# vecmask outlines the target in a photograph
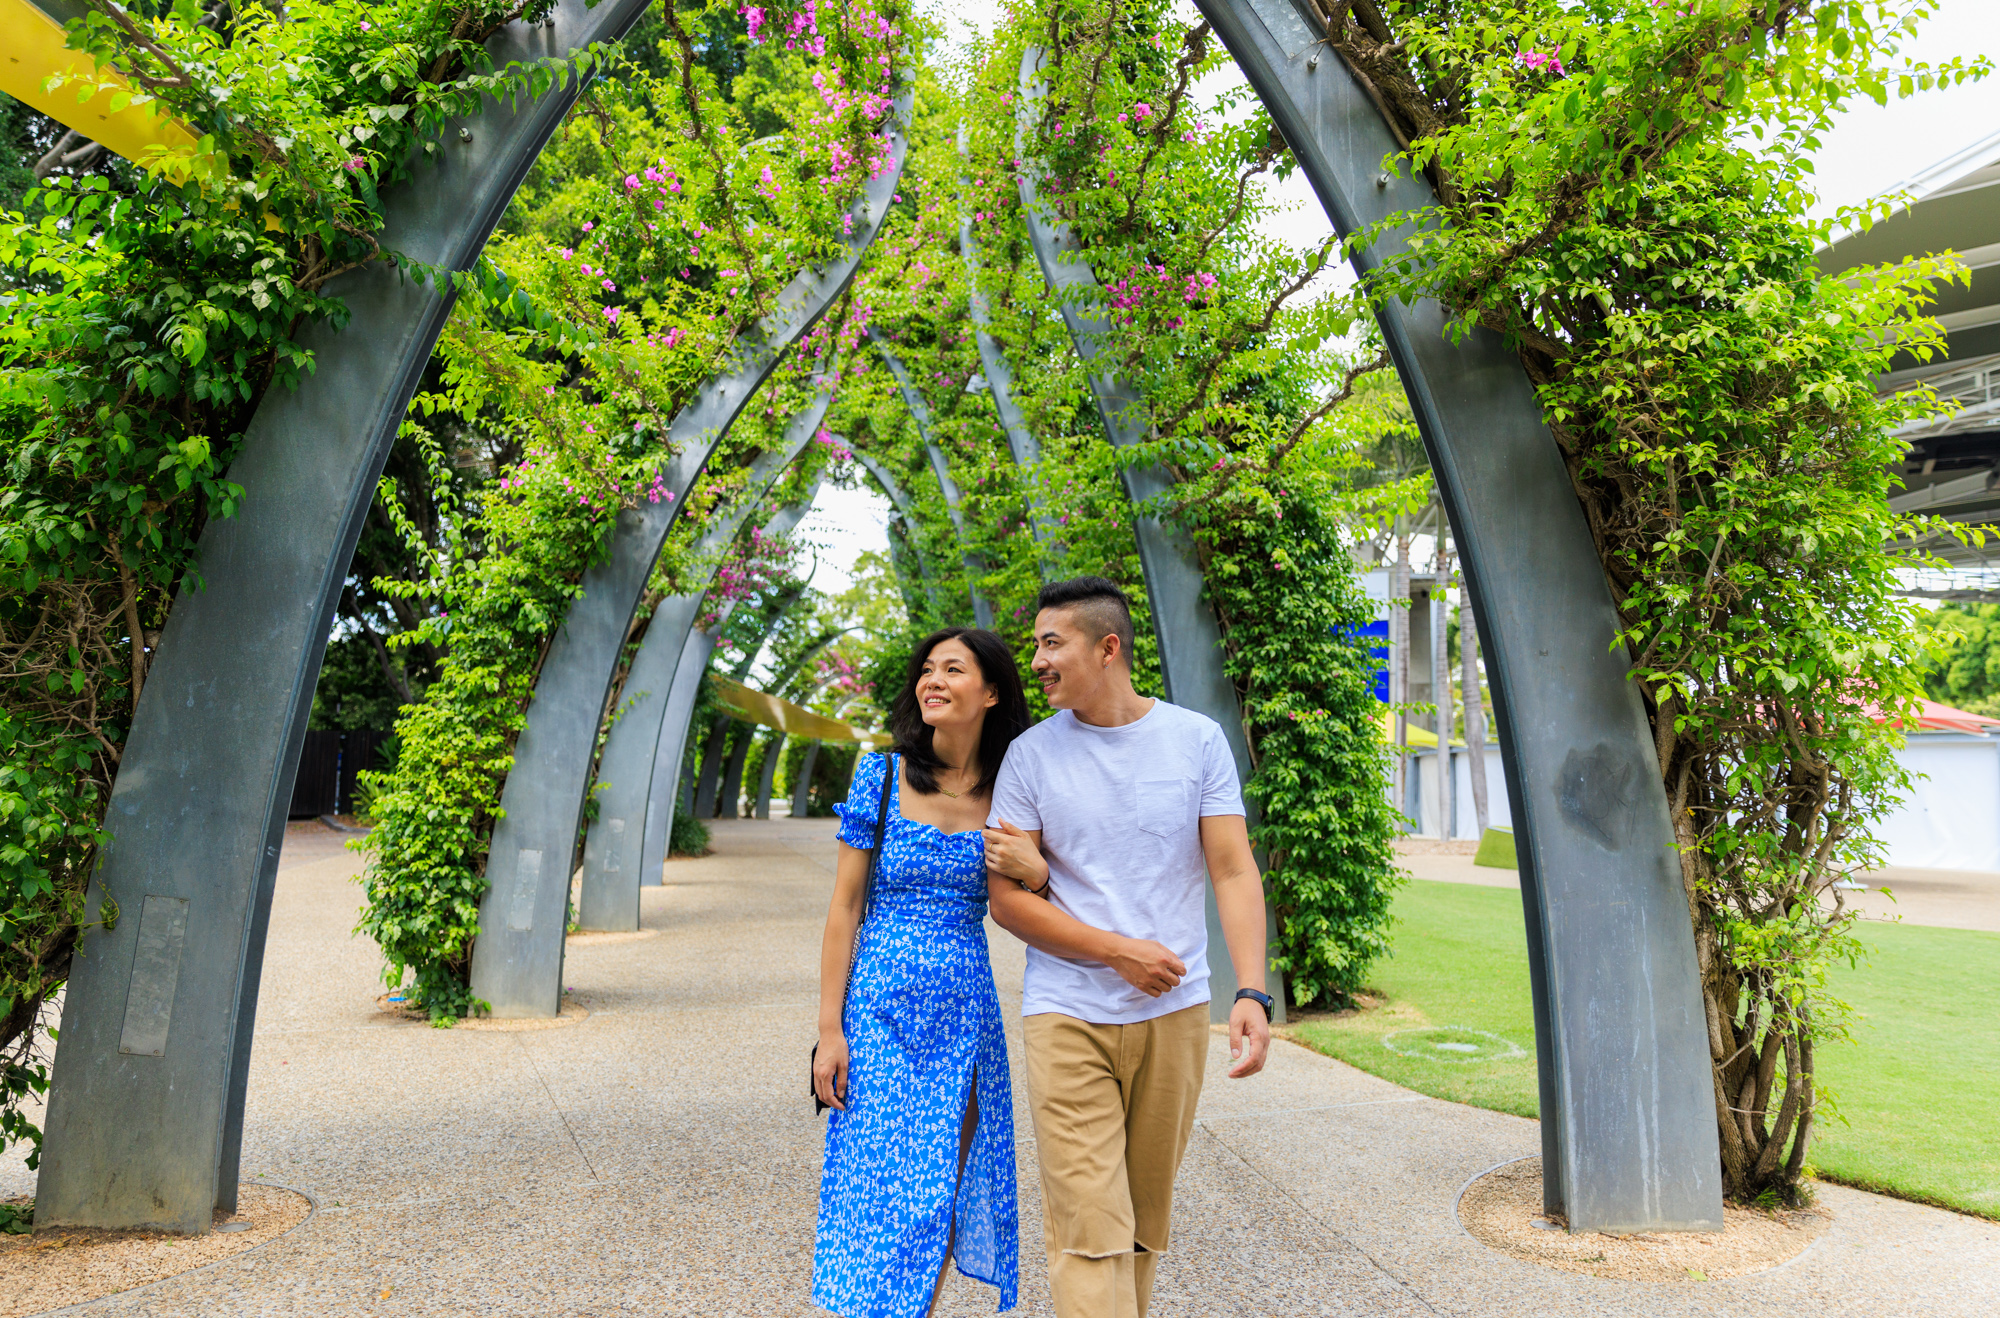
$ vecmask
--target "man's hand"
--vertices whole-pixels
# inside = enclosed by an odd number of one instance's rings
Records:
[[[1123,979],[1149,996],[1156,998],[1178,986],[1187,972],[1185,964],[1169,949],[1156,941],[1124,938],[1117,938],[1105,960]]]
[[[996,827],[988,827],[983,832],[987,868],[990,876],[1008,879],[1038,894],[1046,887],[1049,877],[1047,861],[1040,853],[1037,838],[1001,819]]]
[[[1257,1002],[1246,998],[1235,1002],[1229,1019],[1229,1034],[1231,1055],[1234,1060],[1227,1073],[1230,1078],[1245,1078],[1261,1071],[1266,1063],[1271,1037],[1268,1019],[1264,1010]]]

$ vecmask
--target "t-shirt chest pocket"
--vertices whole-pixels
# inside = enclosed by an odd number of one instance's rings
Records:
[[[1165,838],[1177,836],[1192,823],[1189,792],[1190,784],[1183,779],[1142,781],[1138,782],[1135,815],[1139,827],[1146,832]]]

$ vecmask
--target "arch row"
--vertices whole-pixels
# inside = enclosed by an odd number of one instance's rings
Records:
[[[334,289],[351,311],[346,329],[311,328],[303,337],[319,366],[296,390],[263,399],[229,477],[246,491],[240,514],[205,528],[198,556],[204,588],[181,592],[134,720],[104,825],[111,838],[90,897],[90,931],[69,979],[52,1079],[37,1194],[38,1218],[58,1224],[205,1232],[214,1209],[235,1210],[248,1071],[264,945],[285,819],[315,685],[346,571],[391,444],[454,301],[449,284],[417,284],[385,262],[345,274]],[[712,449],[790,347],[845,289],[885,219],[908,147],[899,127],[892,164],[866,186],[844,254],[826,269],[800,274],[675,420],[671,434],[682,450],[663,473],[675,499],[620,518],[611,560],[595,572],[558,645],[580,652],[626,626],[662,540]],[[539,691],[522,745],[558,764],[583,759],[568,806],[546,798],[516,821],[508,869],[495,876],[482,916],[497,945],[475,978],[508,1005],[560,998],[561,907],[596,723],[618,654],[615,641],[601,666],[566,659]],[[539,98],[486,103],[435,169],[385,199],[385,243],[424,267],[470,271],[533,162],[582,91],[573,78]],[[556,58],[624,36],[646,11],[648,0],[562,0],[540,24],[512,23],[488,43],[496,63]],[[557,856],[533,885],[521,882],[523,844],[568,829]],[[566,736],[556,706],[578,710],[590,730]],[[895,125],[908,123],[908,94],[891,111]]]
[[[244,513],[203,536],[204,589],[177,600],[105,823],[113,838],[93,903],[109,894],[126,916],[97,934],[70,984],[51,1100],[38,1209],[53,1222],[202,1231],[214,1206],[233,1208],[257,982],[289,790],[335,601],[390,441],[451,305],[449,291],[410,285],[380,267],[348,276],[349,332],[319,334],[320,373],[295,393],[266,399],[231,477],[246,489]],[[1539,1052],[1548,1204],[1581,1231],[1719,1226],[1721,1193],[1691,932],[1638,698],[1603,639],[1616,631],[1613,606],[1561,463],[1520,365],[1492,335],[1449,343],[1440,306],[1382,307],[1381,327],[1423,433],[1474,593],[1519,835]],[[895,162],[854,207],[855,241],[834,268],[800,275],[770,317],[676,420],[671,509],[621,515],[608,562],[592,572],[543,671],[493,840],[472,989],[503,1015],[551,1015],[559,1004],[564,902],[599,723],[631,616],[677,510],[720,439],[790,346],[849,283],[886,213],[908,145],[898,139]],[[1395,146],[1376,109],[1338,61],[1319,60],[1309,14],[1291,0],[1197,0],[1267,106],[1341,233],[1426,203],[1422,182],[1378,173]],[[701,598],[678,596],[644,675],[650,713],[618,721],[625,828],[593,827],[586,843],[586,905],[618,920],[664,846],[694,692],[715,640],[692,626]],[[522,177],[577,94],[573,86],[513,108],[490,105],[428,190],[405,188],[389,208],[400,249],[446,269],[470,269]],[[1248,749],[1191,541],[1171,524],[1141,516],[1135,525],[1169,698],[1217,718],[1247,772]],[[1102,325],[1088,311],[1096,281],[1062,222],[1039,203],[1031,169],[1019,185],[1034,248],[1080,357],[1094,367]],[[518,25],[495,38],[503,57],[533,59],[620,37],[643,12],[645,0],[563,1],[544,28]],[[1127,381],[1092,370],[1089,380],[1107,438],[1120,447],[1145,437],[1145,401]],[[1011,372],[986,330],[974,290],[980,354],[1016,461],[1024,456],[1004,405]],[[1169,490],[1171,472],[1126,466],[1122,480],[1136,507]],[[1212,958],[1223,1002],[1234,983],[1211,913]],[[758,503],[749,495],[731,513],[739,527]],[[895,500],[893,476],[862,458]]]

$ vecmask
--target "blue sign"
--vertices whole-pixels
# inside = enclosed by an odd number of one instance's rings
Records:
[[[1336,635],[1344,635],[1355,638],[1366,637],[1379,641],[1367,647],[1375,662],[1373,692],[1377,699],[1387,704],[1389,697],[1389,662],[1388,619],[1379,619],[1358,628],[1350,629],[1334,629]]]

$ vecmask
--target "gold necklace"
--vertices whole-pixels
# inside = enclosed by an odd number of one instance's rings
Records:
[[[954,792],[943,786],[941,779],[937,780],[937,788],[941,793],[954,800],[960,799],[962,792]],[[962,774],[964,770],[958,770]]]

